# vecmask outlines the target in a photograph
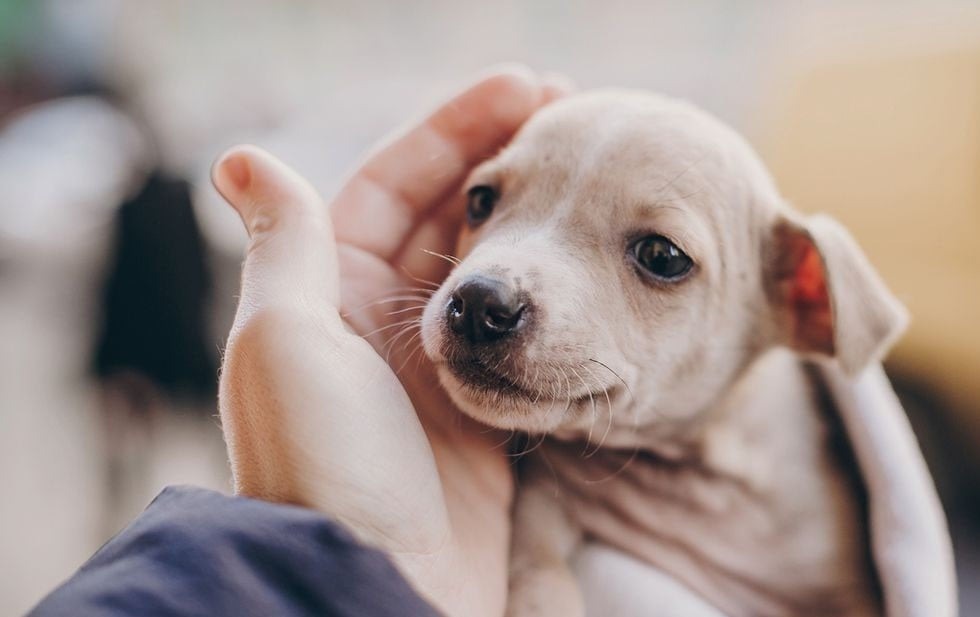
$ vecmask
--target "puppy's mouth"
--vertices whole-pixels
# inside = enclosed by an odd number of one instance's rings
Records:
[[[591,402],[612,400],[618,393],[618,383],[595,389],[590,389],[577,393],[568,392],[565,396],[554,396],[560,389],[549,389],[550,394],[546,394],[544,390],[536,390],[521,384],[516,380],[499,371],[478,357],[449,359],[444,364],[455,378],[468,388],[478,394],[503,396],[518,400],[524,403],[552,405],[556,400],[566,403],[569,408],[582,404],[587,404]]]
[[[540,394],[520,384],[515,380],[494,369],[478,357],[473,356],[466,358],[458,358],[447,360],[446,365],[453,375],[467,386],[479,392],[487,394],[491,393],[500,394],[532,401],[540,398]]]

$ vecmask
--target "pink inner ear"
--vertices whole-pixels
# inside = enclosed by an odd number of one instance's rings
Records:
[[[810,243],[805,248],[802,256],[795,269],[789,299],[790,308],[795,318],[795,337],[797,345],[807,350],[823,352],[829,354],[834,354],[832,314],[822,260],[816,248]]]

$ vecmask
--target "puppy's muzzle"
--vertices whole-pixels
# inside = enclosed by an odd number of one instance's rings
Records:
[[[481,276],[473,276],[462,281],[452,293],[446,309],[446,319],[451,331],[470,345],[476,345],[497,342],[514,334],[526,325],[525,316],[527,305],[516,291],[504,282]]]

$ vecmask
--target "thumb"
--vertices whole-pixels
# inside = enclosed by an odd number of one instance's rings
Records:
[[[243,268],[242,288],[237,320],[240,324],[256,311],[271,305],[311,305],[316,308],[336,307],[339,302],[339,277],[335,239],[327,208],[313,187],[285,164],[258,147],[245,145],[231,148],[218,158],[212,168],[211,177],[215,188],[238,212],[247,230],[250,240]]]

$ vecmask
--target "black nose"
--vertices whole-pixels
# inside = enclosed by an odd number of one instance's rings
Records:
[[[471,343],[490,342],[500,339],[518,330],[523,323],[521,318],[526,306],[509,286],[499,281],[483,277],[473,277],[462,282],[453,292],[447,308],[447,319],[452,331],[463,337]]]

